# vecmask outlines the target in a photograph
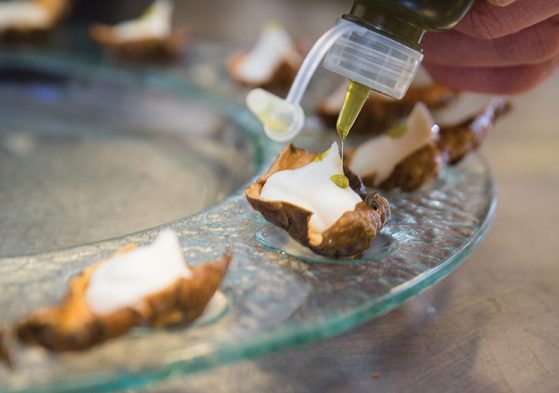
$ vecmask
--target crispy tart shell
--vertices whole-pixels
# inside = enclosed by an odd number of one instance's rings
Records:
[[[365,186],[388,190],[398,188],[404,191],[414,191],[430,180],[437,177],[440,170],[447,164],[455,164],[465,157],[469,152],[478,148],[491,130],[496,120],[511,110],[510,98],[502,96],[492,99],[487,106],[478,113],[458,124],[441,127],[437,142],[427,145],[410,154],[397,164],[390,176],[377,186],[375,182],[377,173],[374,171],[361,177]],[[351,162],[355,149],[351,149],[346,156],[346,166]]]
[[[85,270],[70,282],[67,294],[58,306],[46,308],[33,313],[17,325],[16,332],[20,342],[39,344],[50,350],[57,351],[68,351],[83,350],[112,338],[125,334],[133,326],[147,326],[162,327],[189,324],[202,314],[207,304],[219,287],[226,273],[231,257],[226,254],[220,259],[200,266],[192,267],[192,276],[189,280],[181,278],[164,290],[146,297],[136,306],[122,309],[105,316],[97,316],[89,309],[85,297],[85,292],[92,274],[104,261],[99,262]],[[133,243],[116,252],[114,255],[126,252],[136,248]]]
[[[450,164],[454,164],[458,162],[467,155],[467,153],[478,148],[492,129],[497,119],[506,114],[511,110],[512,106],[510,100],[507,96],[500,96],[491,100],[488,105],[475,115],[468,118],[460,123],[448,126],[441,127],[439,134],[439,140],[437,145],[444,157],[445,161]]]
[[[227,71],[230,77],[237,83],[242,86],[252,88],[262,88],[271,91],[283,91],[290,88],[302,63],[302,58],[299,56],[292,56],[289,58],[285,59],[275,67],[275,69],[271,71],[269,77],[264,80],[256,82],[251,80],[247,80],[240,76],[238,69],[242,61],[247,54],[246,52],[245,52],[232,55],[227,62]]]
[[[318,153],[313,154],[289,144],[281,152],[268,171],[254,183],[248,186],[245,192],[247,199],[253,208],[257,210],[271,223],[287,231],[290,236],[319,255],[341,259],[353,259],[360,258],[365,250],[369,248],[375,236],[385,225],[390,214],[390,208],[386,199],[375,193],[365,197],[363,202],[357,204],[355,210],[346,212],[328,229],[320,234],[309,233],[308,223],[313,213],[296,205],[287,202],[266,200],[260,197],[262,188],[270,176],[279,171],[299,168],[312,162]],[[350,184],[363,198],[362,184],[356,176],[349,174]]]
[[[49,26],[41,27],[35,27],[23,26],[11,27],[4,29],[0,29],[0,42],[13,43],[40,44],[47,40],[52,30],[58,25],[60,21],[68,12],[70,8],[70,0],[36,0],[36,3],[40,4],[46,8],[51,18],[51,23]]]
[[[404,158],[401,162],[397,164],[390,176],[377,186],[375,185],[376,171],[362,177],[363,184],[368,187],[375,187],[388,190],[390,189],[399,188],[403,191],[411,191],[415,190],[428,181],[437,177],[438,173],[444,165],[444,160],[442,154],[434,144],[430,144],[423,147]]]
[[[7,367],[12,368],[13,368],[13,359],[11,353],[8,348],[7,342],[7,331],[4,327],[0,326],[0,363],[4,363]]]
[[[89,33],[92,39],[102,47],[119,57],[126,59],[145,61],[162,62],[175,60],[184,53],[186,46],[192,35],[192,30],[186,27],[181,27],[173,30],[169,37],[162,39],[154,37],[149,37],[137,40],[124,41],[115,39],[112,33],[112,27],[101,24],[92,24],[89,29]]]

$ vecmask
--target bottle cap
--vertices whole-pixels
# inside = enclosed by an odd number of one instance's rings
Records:
[[[405,94],[415,75],[423,58],[422,53],[397,41],[372,30],[361,28],[357,28],[347,31],[337,39],[330,49],[323,63],[324,67],[334,72],[367,86],[372,89],[397,99],[401,99]],[[344,19],[339,19],[337,25],[351,24],[359,27],[356,23]]]

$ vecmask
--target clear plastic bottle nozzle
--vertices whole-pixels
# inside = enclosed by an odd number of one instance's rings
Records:
[[[259,88],[253,90],[247,95],[246,102],[249,109],[254,113],[264,126],[265,133],[273,140],[279,142],[285,142],[291,140],[303,127],[305,120],[305,116],[303,110],[299,104],[294,104],[275,95],[263,89]]]
[[[342,35],[333,45],[324,61],[324,67],[349,79],[393,98],[400,99],[404,96],[416,73],[423,58],[423,54],[418,50],[407,46],[387,36],[375,31],[364,28],[349,31]],[[339,19],[338,24],[354,23],[343,19]]]
[[[302,65],[285,100],[261,89],[255,89],[248,94],[246,101],[248,107],[263,123],[266,134],[273,140],[280,142],[288,141],[297,135],[303,127],[305,118],[300,102],[311,78],[325,55],[324,67],[361,84],[396,98],[403,97],[421,62],[423,54],[396,41],[348,20],[339,19],[337,24],[320,38],[312,48]]]
[[[266,134],[274,141],[283,142],[290,140],[298,134],[304,126],[305,118],[300,102],[316,69],[332,45],[344,34],[355,29],[368,30],[353,23],[349,22],[345,24],[339,24],[325,33],[315,44],[305,59],[291,87],[286,100],[262,89],[254,89],[247,95],[246,102],[247,106],[259,119],[263,123]]]

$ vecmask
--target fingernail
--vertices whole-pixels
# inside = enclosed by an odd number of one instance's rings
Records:
[[[516,0],[489,0],[487,1],[496,6],[503,7],[507,6],[513,3]]]

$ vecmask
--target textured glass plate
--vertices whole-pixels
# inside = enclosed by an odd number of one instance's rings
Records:
[[[385,257],[398,250],[398,245],[395,238],[384,233],[379,233],[375,238],[370,248],[364,251],[362,258],[358,259],[343,260],[326,257],[316,254],[296,241],[285,231],[273,225],[269,224],[257,231],[256,237],[259,242],[282,254],[313,262],[338,263],[353,263],[366,262]]]
[[[254,357],[332,336],[394,308],[447,275],[468,257],[488,231],[496,205],[494,184],[486,162],[480,154],[472,154],[457,166],[445,169],[438,180],[413,193],[382,192],[391,203],[392,216],[383,233],[397,241],[399,249],[384,258],[358,263],[320,263],[303,260],[278,253],[258,241],[254,234],[268,224],[246,202],[242,189],[203,211],[158,227],[99,242],[31,255],[0,258],[0,321],[8,325],[35,309],[60,301],[70,277],[131,241],[141,244],[151,242],[162,227],[169,227],[178,232],[186,260],[193,265],[217,258],[228,246],[234,250],[234,259],[222,288],[228,302],[226,312],[205,324],[182,329],[137,331],[82,353],[51,354],[40,348],[21,346],[11,341],[17,366],[13,372],[0,366],[0,391],[96,392],[135,387],[237,360]],[[281,147],[265,140],[255,119],[240,107],[187,84],[185,80],[147,73],[141,75],[45,58],[35,55],[13,55],[1,60],[16,61],[45,69],[56,68],[62,72],[103,81],[135,84],[145,90],[174,95],[212,108],[233,124],[241,128],[254,147],[255,162],[264,159],[259,171],[265,170]],[[322,150],[333,136],[311,128],[294,143],[316,151]],[[126,125],[129,120],[126,114],[117,116]]]
[[[146,88],[141,79],[133,80],[98,75],[74,73],[52,65],[45,67],[24,66],[5,60],[0,66],[0,241],[0,257],[38,253],[112,238],[143,230],[190,215],[214,204],[240,187],[255,173],[254,148],[237,126],[230,124],[226,117],[193,99],[170,94],[161,89]]]

